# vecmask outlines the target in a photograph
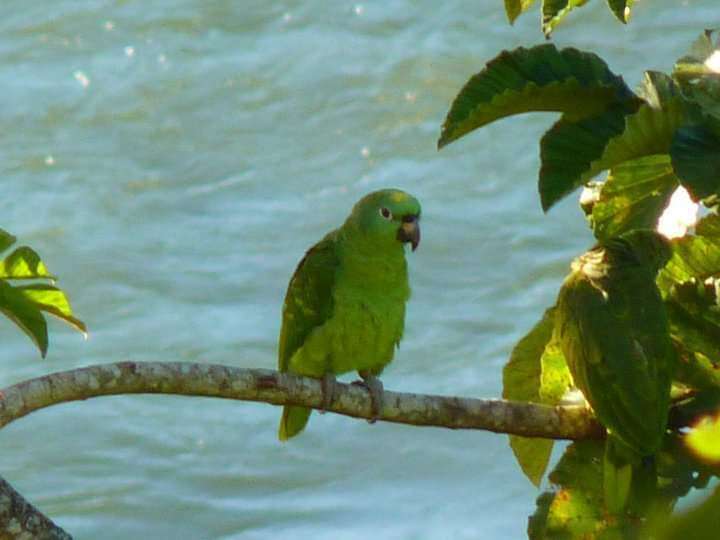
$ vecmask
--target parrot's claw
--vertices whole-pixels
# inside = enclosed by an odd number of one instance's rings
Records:
[[[376,422],[379,417],[383,407],[383,401],[384,389],[383,384],[377,376],[366,372],[359,372],[359,373],[363,380],[353,382],[353,384],[364,386],[369,392],[371,400],[371,416],[368,420],[368,423],[372,424]]]
[[[336,392],[336,378],[334,374],[330,373],[326,373],[321,380],[323,399],[321,409],[319,410],[320,414],[324,414],[330,407],[335,398]]]

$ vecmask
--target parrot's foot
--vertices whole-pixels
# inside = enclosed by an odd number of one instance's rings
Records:
[[[321,409],[319,411],[320,414],[324,414],[330,407],[335,398],[336,392],[336,378],[334,374],[328,372],[324,374],[323,378],[321,380],[322,391],[323,397]]]
[[[369,392],[371,400],[371,416],[367,423],[374,424],[379,417],[383,407],[383,400],[384,388],[380,379],[371,373],[360,371],[359,374],[363,380],[353,382],[353,384],[364,386]]]

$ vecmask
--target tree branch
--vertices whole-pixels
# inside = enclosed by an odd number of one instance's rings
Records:
[[[169,394],[212,397],[265,402],[276,405],[292,404],[320,408],[322,403],[322,393],[320,381],[287,373],[258,369],[242,369],[219,365],[170,362],[122,362],[91,366],[47,375],[16,384],[0,391],[0,428],[38,409],[61,403],[107,395],[130,394]],[[604,437],[604,431],[585,406],[551,406],[494,399],[477,399],[385,391],[384,405],[378,420],[412,425],[443,427],[453,429],[478,429],[517,435],[558,439],[596,439]],[[359,386],[339,383],[336,398],[328,410],[342,415],[370,419],[371,404],[367,391]]]
[[[0,540],[9,539],[73,540],[70,536],[28,502],[8,483],[0,477]]]

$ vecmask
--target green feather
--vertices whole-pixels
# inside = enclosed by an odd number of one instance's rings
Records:
[[[666,241],[651,231],[635,231],[630,234],[600,244],[574,261],[571,273],[565,281],[559,294],[556,318],[556,333],[576,385],[582,391],[600,421],[609,431],[609,444],[616,444],[635,454],[635,459],[613,459],[624,453],[611,450],[607,453],[605,490],[608,506],[616,509],[624,506],[629,492],[632,467],[626,469],[626,464],[657,453],[666,429],[671,381],[676,359],[669,333],[665,308],[655,281],[657,270],[669,259],[670,249]]]
[[[382,190],[368,195],[356,204],[346,222],[310,249],[298,266],[290,282],[284,303],[278,362],[280,370],[318,378],[328,373],[336,375],[356,370],[378,375],[391,360],[403,333],[405,306],[409,293],[403,236],[400,231],[408,222],[419,218],[420,205],[412,196],[397,190]],[[279,438],[284,441],[302,431],[310,416],[310,409],[296,406],[286,406],[279,427]]]

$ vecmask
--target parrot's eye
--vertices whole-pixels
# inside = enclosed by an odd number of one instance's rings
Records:
[[[391,220],[393,216],[392,217],[392,212],[387,208],[386,207],[382,207],[379,211],[381,216],[387,220]]]

